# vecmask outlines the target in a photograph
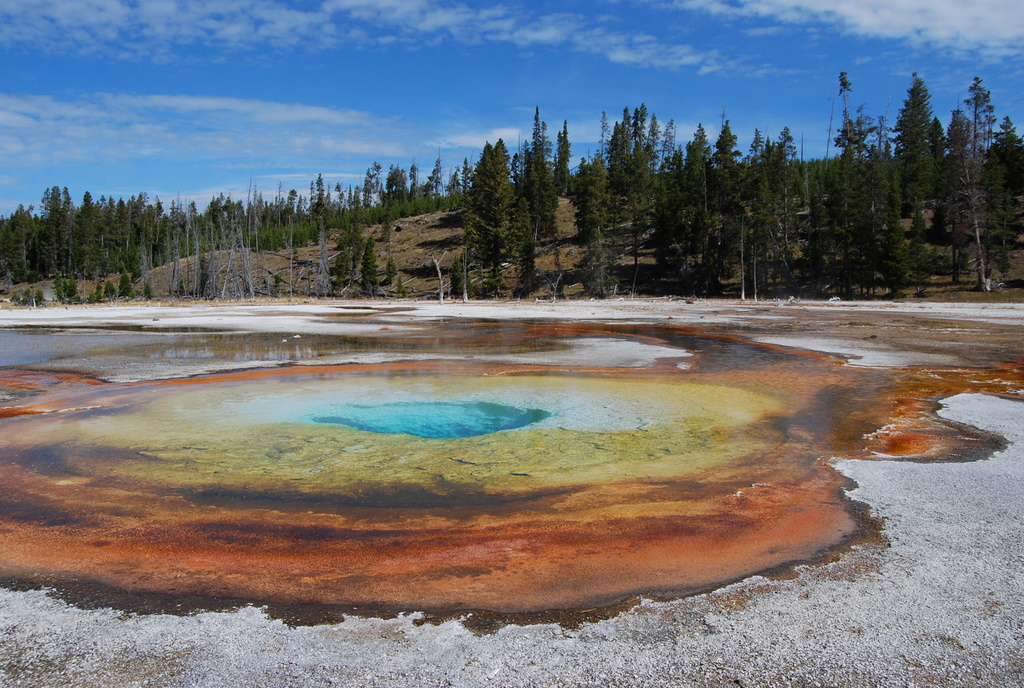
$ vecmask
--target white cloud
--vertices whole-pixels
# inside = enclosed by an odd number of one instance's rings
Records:
[[[510,152],[514,152],[519,142],[524,136],[523,131],[517,128],[506,127],[504,128],[497,128],[484,132],[462,132],[450,135],[432,145],[447,148],[466,148],[476,150],[482,149],[485,143],[495,143],[501,138]]]
[[[1024,16],[1018,0],[862,0],[853,3],[847,0],[676,0],[671,6],[686,10],[700,10],[723,16],[768,17],[791,23],[803,23],[818,21],[833,23],[859,35],[899,39],[942,47],[994,55],[1019,55],[1024,49]]]
[[[345,42],[388,44],[398,41],[413,44],[452,40],[467,44],[508,43],[523,48],[538,46],[564,47],[573,51],[600,56],[614,62],[647,67],[701,66],[706,70],[714,60],[685,45],[658,40],[641,33],[611,33],[602,28],[604,18],[564,13],[539,14],[498,5],[479,7],[443,0],[326,0],[310,9],[298,9],[276,0],[9,0],[0,4],[0,45],[63,54],[70,52],[130,58],[142,56],[158,60],[188,59],[187,46],[200,45],[232,51],[259,51],[268,47],[281,50],[298,49],[320,51]]]
[[[366,125],[373,123],[369,115],[356,111],[300,104],[289,104],[238,98],[182,95],[154,95],[140,96],[118,95],[114,104],[147,109],[163,109],[185,113],[213,115],[222,114],[239,115],[252,122],[280,125],[299,125],[318,124],[328,126],[343,126]]]
[[[180,95],[88,94],[70,98],[0,93],[0,159],[6,160],[0,184],[5,200],[0,198],[0,215],[11,212],[19,205],[36,203],[33,185],[50,184],[55,169],[76,196],[86,190],[114,196],[137,192],[123,186],[139,184],[163,199],[182,197],[204,202],[214,193],[185,189],[208,188],[238,196],[246,194],[248,179],[259,179],[261,188],[276,190],[278,180],[303,190],[317,170],[350,169],[324,176],[345,185],[360,181],[369,161],[408,161],[431,150],[422,143],[426,135],[395,120],[345,109],[247,99]],[[133,170],[137,174],[119,172],[117,183],[99,182],[90,176],[89,169],[108,177],[111,170]],[[175,179],[183,187],[166,189],[168,179]]]
[[[722,65],[714,52],[699,52],[686,45],[667,44],[650,35],[610,32],[596,28],[580,34],[574,38],[575,48],[581,52],[597,53],[616,63],[640,66],[669,68],[696,67],[703,73],[717,70]]]
[[[268,44],[273,47],[324,46],[333,42],[334,34],[329,24],[330,16],[321,11],[295,10],[276,0],[139,0],[133,3],[126,0],[8,0],[0,6],[0,45],[25,47],[61,53],[70,50],[77,52],[111,54],[118,56],[142,55],[157,56],[172,54],[177,47],[195,44],[204,44],[236,49],[262,48]]]
[[[53,165],[63,162],[105,162],[136,159],[181,159],[248,165],[261,168],[268,166],[288,167],[350,156],[407,157],[419,149],[415,133],[401,128],[396,123],[361,112],[325,107],[230,98],[166,95],[93,94],[69,100],[46,96],[0,95],[0,151],[20,166]]]

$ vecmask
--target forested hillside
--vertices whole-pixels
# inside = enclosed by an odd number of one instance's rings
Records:
[[[713,142],[701,125],[689,141],[677,141],[674,122],[662,122],[643,105],[623,111],[617,122],[603,116],[600,146],[591,156],[573,159],[567,124],[553,137],[537,112],[530,138],[513,151],[501,140],[486,145],[477,160],[446,168],[439,157],[430,173],[373,164],[361,186],[327,188],[319,176],[305,193],[252,189],[246,198],[215,197],[204,207],[138,195],[125,200],[86,194],[78,201],[59,185],[45,191],[39,204],[0,218],[0,292],[24,303],[48,297],[64,301],[114,299],[123,297],[250,298],[261,296],[371,296],[446,292],[454,297],[499,297],[570,292],[600,297],[624,293],[706,296],[895,297],[925,290],[938,279],[986,292],[1024,277],[1019,259],[1024,195],[1024,143],[1008,117],[999,121],[989,92],[978,78],[967,89],[962,106],[943,121],[933,111],[925,82],[915,74],[894,122],[852,105],[854,91],[844,72],[839,78],[839,109],[829,126],[835,152],[822,159],[802,160],[792,131],[760,132],[742,145],[724,117]]]

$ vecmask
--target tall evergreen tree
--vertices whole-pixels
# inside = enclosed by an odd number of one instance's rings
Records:
[[[74,262],[76,271],[80,271],[83,276],[93,278],[99,275],[101,270],[101,257],[98,253],[97,249],[100,243],[97,235],[103,231],[100,225],[100,209],[93,200],[91,192],[85,191],[82,202],[75,217],[75,235],[77,239]]]
[[[423,189],[419,177],[419,167],[414,159],[410,166],[409,173],[409,186],[407,194],[407,197],[411,199],[416,199],[422,196]]]
[[[947,168],[949,191],[949,219],[952,224],[954,249],[969,245],[978,290],[987,291],[991,288],[990,264],[988,258],[988,223],[987,190],[985,186],[985,162],[993,137],[994,116],[990,93],[982,84],[982,79],[975,77],[964,103],[967,109],[954,111],[947,134]]]
[[[741,217],[744,212],[741,195],[741,185],[740,152],[736,148],[738,140],[731,128],[729,120],[723,119],[721,130],[715,143],[708,171],[709,199],[709,211],[714,215],[705,253],[706,257],[709,291],[716,293],[720,292],[722,282],[729,277],[741,227]]]
[[[608,200],[607,175],[603,159],[599,153],[590,160],[582,159],[579,165],[576,182],[574,199],[577,234],[576,241],[583,254],[581,262],[581,280],[587,293],[600,297],[606,296],[607,258],[605,244],[605,235],[608,216]]]
[[[1013,123],[1009,117],[1005,117],[1000,124],[999,130],[994,133],[992,144],[989,150],[989,158],[998,161],[1004,171],[1004,181],[1008,194],[1014,198],[1024,195],[1024,139],[1019,136]]]
[[[655,193],[654,166],[656,143],[649,140],[648,112],[646,106],[642,104],[630,113],[628,108],[624,109],[622,120],[614,124],[607,146],[608,187],[611,199],[610,210],[611,226],[622,229],[617,238],[620,244],[628,243],[633,262],[632,284],[634,288],[639,275],[641,242],[650,227]]]
[[[538,107],[535,112],[531,142],[524,152],[522,174],[522,195],[525,199],[533,243],[554,238],[556,230],[555,220],[558,200],[551,161],[551,143],[548,137],[546,124],[540,119]]]
[[[509,155],[503,140],[499,139],[496,144],[486,143],[472,175],[472,180],[466,200],[466,242],[475,261],[479,263],[486,274],[485,287],[489,293],[499,293],[507,286],[502,273],[502,264],[509,261],[516,216],[516,202],[514,190],[510,178]]]
[[[894,129],[895,157],[899,166],[902,197],[902,216],[910,216],[930,198],[936,187],[935,183],[938,167],[931,139],[933,130],[932,123],[934,117],[930,103],[931,97],[922,79],[915,72],[912,77],[912,83],[907,92],[907,97],[898,115]]]
[[[859,285],[862,293],[867,293],[873,280],[879,230],[884,220],[884,205],[873,203],[878,191],[878,168],[871,165],[880,161],[881,153],[878,146],[872,144],[872,136],[878,133],[874,120],[865,113],[862,105],[855,114],[850,109],[849,96],[853,89],[845,71],[840,76],[840,93],[843,99],[843,123],[833,142],[842,151],[833,165],[834,173],[829,176],[828,207],[833,235],[833,275],[830,281],[836,285],[843,296],[852,297]]]
[[[331,287],[327,245],[328,237],[327,217],[329,200],[325,191],[322,175],[318,175],[315,186],[311,191],[312,209],[317,225],[319,256],[316,271],[316,276],[313,287],[313,293],[319,296],[325,296],[330,293]]]
[[[1024,228],[1021,221],[1021,208],[1020,199],[1024,194],[1024,140],[1018,135],[1010,118],[1006,117],[1001,123],[999,130],[995,132],[986,159],[984,174],[988,197],[988,209],[991,239],[989,243],[994,265],[1004,274],[1010,270],[1010,252]]]
[[[378,162],[374,162],[367,170],[362,189],[362,207],[369,208],[380,202],[383,192],[382,167]]]
[[[379,284],[378,266],[375,247],[375,242],[372,235],[364,240],[361,260],[360,271],[363,287],[365,292],[372,297],[376,294]]]
[[[442,161],[441,154],[439,152],[429,178],[426,184],[426,192],[428,196],[440,196],[444,195],[444,183]]]
[[[558,195],[564,196],[569,192],[569,188],[571,176],[570,164],[571,156],[571,148],[568,130],[567,121],[563,121],[563,129],[557,134],[555,157],[553,174],[555,189]]]
[[[395,165],[391,165],[387,174],[383,193],[382,202],[385,206],[393,206],[406,202],[409,198],[409,180],[405,170]]]
[[[910,255],[900,212],[901,201],[898,185],[891,183],[886,205],[887,215],[883,232],[881,257],[879,263],[881,277],[892,298],[900,298],[909,280]]]
[[[690,287],[693,292],[705,295],[716,292],[718,285],[710,269],[710,243],[716,220],[711,203],[711,196],[709,184],[711,172],[712,150],[706,131],[699,123],[692,139],[685,145],[685,157],[681,172],[681,196],[684,206],[686,230],[689,237]]]

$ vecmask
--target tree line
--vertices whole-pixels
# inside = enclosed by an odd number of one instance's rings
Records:
[[[688,142],[677,143],[674,122],[663,124],[641,104],[612,124],[603,117],[600,147],[566,175],[567,133],[560,133],[554,153],[543,122],[536,116],[532,138],[512,157],[502,141],[484,148],[467,193],[466,252],[460,265],[476,263],[485,275],[483,293],[498,292],[506,286],[503,265],[515,264],[518,283],[510,288],[527,294],[538,286],[535,252],[551,234],[555,193],[565,193],[574,201],[575,242],[581,255],[574,275],[591,295],[604,296],[612,289],[635,290],[637,283],[679,295],[717,295],[734,288],[740,295],[775,294],[846,297],[897,296],[934,275],[950,275],[955,283],[970,278],[978,289],[987,290],[1010,270],[1010,254],[1022,232],[1021,204],[1024,193],[1024,144],[1008,117],[997,126],[990,92],[977,77],[945,126],[933,112],[925,82],[915,73],[895,122],[851,106],[852,85],[846,72],[839,74],[840,119],[829,133],[836,154],[804,161],[788,127],[773,137],[756,129],[745,153],[726,118],[713,143],[700,125]],[[653,268],[641,264],[645,249],[657,258]]]
[[[281,291],[268,270],[254,270],[264,253],[317,245],[316,258],[307,263],[306,292],[312,295],[379,293],[382,283],[402,294],[402,277],[388,247],[385,266],[379,265],[377,241],[390,246],[390,225],[399,218],[443,209],[461,209],[464,246],[448,268],[447,287],[456,296],[524,295],[574,282],[594,297],[638,289],[683,295],[792,295],[851,298],[901,294],[939,274],[987,291],[1010,271],[1010,253],[1021,234],[1021,204],[1024,193],[1024,143],[1008,117],[998,124],[990,92],[977,77],[945,124],[934,114],[925,82],[915,73],[894,123],[851,104],[853,87],[846,73],[839,74],[840,115],[829,122],[830,151],[823,158],[803,159],[788,127],[774,135],[756,130],[744,151],[725,117],[713,142],[701,125],[686,142],[678,142],[673,121],[663,123],[643,105],[625,109],[617,122],[603,116],[598,150],[573,163],[567,123],[552,137],[537,110],[530,138],[511,151],[503,140],[485,144],[477,161],[445,170],[439,155],[430,173],[373,163],[361,185],[327,187],[319,176],[305,195],[280,189],[272,199],[252,188],[244,200],[218,196],[200,211],[194,203],[173,202],[167,207],[142,193],[127,200],[85,196],[78,205],[58,186],[45,191],[38,210],[21,208],[0,220],[0,286],[60,276],[62,283],[120,273],[143,281],[154,266],[166,264],[167,292],[196,298],[269,296]],[[556,220],[560,197],[571,200],[574,237],[560,236]],[[538,269],[539,255],[555,257]],[[443,294],[447,279],[436,265]]]
[[[257,189],[250,189],[245,200],[218,195],[200,211],[195,202],[172,201],[168,206],[142,192],[126,200],[103,197],[96,201],[88,190],[77,205],[66,188],[55,187],[45,190],[38,209],[19,207],[12,215],[0,219],[0,292],[10,292],[13,284],[55,279],[55,293],[66,300],[81,296],[73,285],[76,280],[103,280],[109,275],[128,275],[128,283],[147,280],[153,268],[166,265],[163,290],[173,296],[199,298],[250,298],[280,294],[282,286],[269,270],[256,269],[268,253],[284,251],[294,255],[298,248],[320,244],[320,260],[299,267],[310,273],[305,293],[322,297],[334,293],[347,276],[345,265],[352,255],[363,256],[365,228],[402,217],[459,206],[463,190],[458,171],[441,183],[437,164],[431,176],[420,182],[415,164],[407,171],[392,166],[386,176],[377,162],[370,166],[363,185],[329,188],[320,176],[310,184],[308,196],[279,188],[271,199]],[[117,295],[125,296],[122,278],[114,288]],[[335,245],[326,245],[332,233],[341,237]],[[112,297],[109,287],[103,296]]]

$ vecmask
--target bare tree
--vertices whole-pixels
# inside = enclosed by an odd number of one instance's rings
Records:
[[[976,77],[964,102],[968,110],[954,110],[947,134],[948,145],[949,201],[954,234],[954,251],[958,246],[973,242],[972,250],[977,288],[981,291],[991,291],[990,268],[984,239],[988,222],[986,205],[987,193],[983,180],[985,160],[992,141],[994,118],[989,91],[981,85],[981,79]]]

